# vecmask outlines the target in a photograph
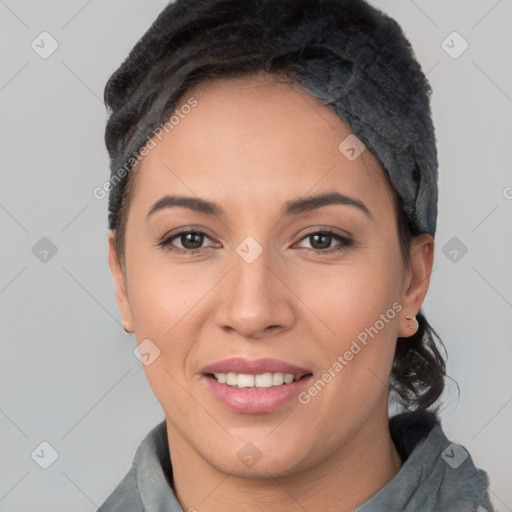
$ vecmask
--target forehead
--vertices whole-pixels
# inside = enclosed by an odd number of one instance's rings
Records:
[[[256,202],[257,196],[277,199],[285,194],[292,197],[334,188],[366,198],[369,203],[381,201],[384,191],[388,202],[391,198],[380,163],[368,149],[352,161],[340,150],[340,146],[352,133],[350,127],[331,109],[293,83],[276,82],[271,76],[259,74],[248,77],[220,79],[195,85],[184,94],[177,106],[173,124],[159,138],[153,137],[154,146],[144,158],[137,174],[134,195],[155,199],[166,191],[207,196],[213,193],[217,195],[242,196],[246,194]]]

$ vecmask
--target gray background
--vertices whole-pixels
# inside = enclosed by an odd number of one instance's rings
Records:
[[[107,262],[107,200],[95,200],[91,191],[108,180],[108,157],[102,141],[106,115],[102,100],[104,83],[165,5],[163,0],[113,0],[21,1],[0,1],[1,66],[0,93],[2,185],[0,191],[1,253],[0,275],[1,367],[0,429],[1,433],[0,511],[95,511],[128,470],[136,448],[146,433],[165,417],[133,353],[136,339],[123,332]],[[512,274],[511,270],[512,172],[512,35],[512,2],[508,0],[375,0],[371,3],[393,16],[403,26],[434,89],[432,103],[440,160],[440,201],[434,272],[424,309],[430,322],[442,337],[449,351],[449,372],[462,389],[460,400],[449,381],[442,418],[448,437],[466,447],[476,464],[489,472],[492,499],[498,512],[512,510],[511,462],[512,402]],[[30,45],[45,30],[58,42],[58,49],[44,60]],[[46,440],[59,455],[47,470],[40,468],[31,455]],[[448,35],[456,31],[470,44],[467,50],[455,59],[464,41]],[[57,249],[56,255],[40,253],[49,243],[46,236]]]

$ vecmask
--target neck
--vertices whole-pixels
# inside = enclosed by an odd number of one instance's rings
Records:
[[[400,470],[402,462],[390,436],[387,412],[377,421],[367,422],[351,439],[349,444],[334,452],[320,463],[298,473],[286,476],[253,479],[234,476],[218,471],[202,458],[185,441],[175,442],[180,436],[167,421],[168,437],[174,441],[170,450],[173,468],[173,485],[175,494],[184,510],[199,510],[203,512],[223,512],[230,510],[281,512],[327,509],[350,512],[365,502],[388,483]]]

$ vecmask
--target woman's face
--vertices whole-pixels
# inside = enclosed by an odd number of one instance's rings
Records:
[[[221,472],[237,475],[287,475],[313,466],[333,454],[355,449],[373,431],[387,425],[389,376],[397,337],[411,334],[405,315],[414,316],[419,310],[428,287],[433,245],[430,235],[418,236],[412,249],[413,270],[406,269],[401,258],[393,204],[378,162],[367,149],[359,156],[348,126],[330,109],[295,86],[275,83],[261,75],[248,79],[225,80],[188,90],[181,102],[172,129],[157,138],[140,166],[126,224],[126,281],[120,271],[113,241],[110,237],[110,262],[122,315],[141,345],[146,376],[166,415],[171,451],[202,459]],[[162,201],[167,196],[187,197],[189,208]],[[309,200],[327,194],[327,200]]]

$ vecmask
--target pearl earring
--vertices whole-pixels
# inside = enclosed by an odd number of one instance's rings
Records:
[[[416,325],[415,326],[411,325],[410,324],[409,328],[412,329],[418,330],[419,326],[418,319],[417,321],[416,316],[413,317],[407,316],[404,317],[408,320],[414,320]]]

